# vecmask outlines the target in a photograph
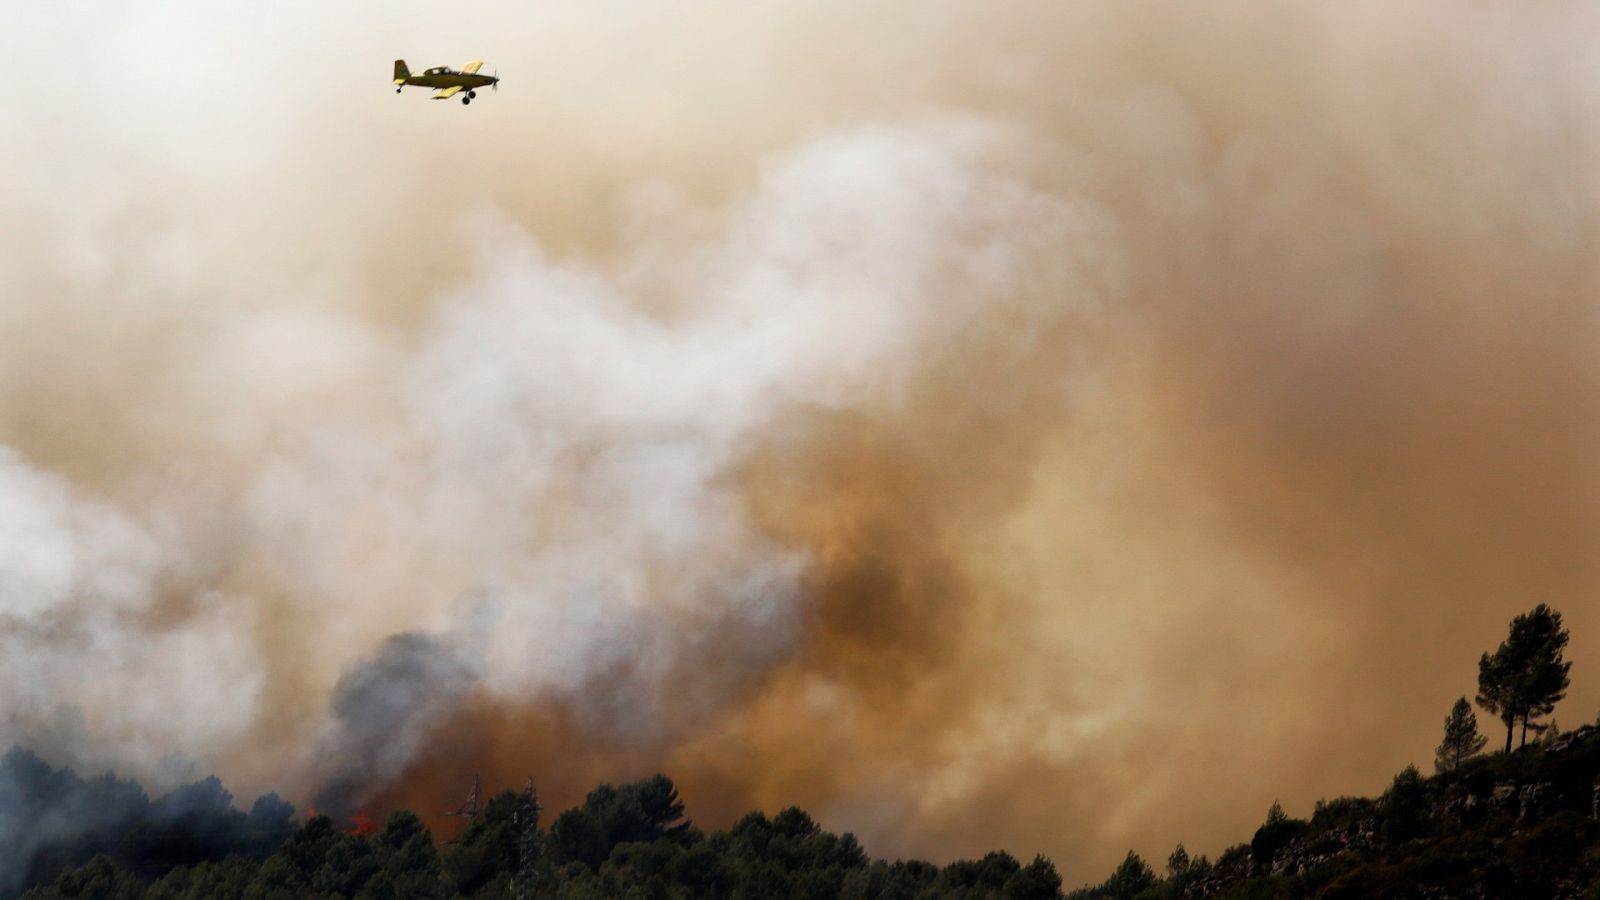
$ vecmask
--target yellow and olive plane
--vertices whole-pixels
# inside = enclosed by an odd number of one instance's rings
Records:
[[[491,86],[497,91],[498,76],[478,74],[482,61],[470,62],[457,71],[445,66],[433,67],[418,75],[413,75],[404,60],[395,60],[393,82],[396,86],[396,92],[400,93],[405,86],[419,86],[437,89],[432,99],[447,99],[465,91],[460,101],[466,106],[476,95],[476,87]]]

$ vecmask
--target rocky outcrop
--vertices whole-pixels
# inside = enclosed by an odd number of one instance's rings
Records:
[[[1344,853],[1365,851],[1376,845],[1378,825],[1376,819],[1367,818],[1354,821],[1344,828],[1332,829],[1320,835],[1295,840],[1274,855],[1269,863],[1260,867],[1259,874],[1279,876],[1298,876],[1327,863]]]
[[[1518,792],[1518,822],[1524,822],[1542,818],[1558,808],[1560,798],[1552,785],[1546,782],[1522,785]]]
[[[1498,811],[1509,811],[1517,797],[1517,786],[1511,782],[1502,782],[1495,785],[1487,800],[1488,806]]]
[[[1365,851],[1375,846],[1377,841],[1378,821],[1372,817],[1363,817],[1316,835],[1294,839],[1274,853],[1269,861],[1262,863],[1254,862],[1248,853],[1224,856],[1206,877],[1189,886],[1183,895],[1187,898],[1203,898],[1219,892],[1232,882],[1266,876],[1299,876],[1328,863],[1344,853]]]

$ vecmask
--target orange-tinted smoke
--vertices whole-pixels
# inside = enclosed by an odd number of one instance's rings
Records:
[[[265,13],[215,33],[273,34],[271,53],[200,40],[194,52],[274,62],[285,40],[306,60],[269,89],[240,74],[182,96],[203,118],[128,99],[123,66],[147,54],[128,31],[84,54],[83,90],[58,98],[63,122],[100,124],[100,141],[12,110],[0,130],[25,158],[0,177],[8,242],[0,245],[0,440],[86,497],[115,504],[150,534],[83,557],[153,585],[135,611],[53,655],[55,680],[70,682],[91,642],[107,675],[84,688],[79,720],[46,703],[22,724],[98,761],[184,750],[248,785],[315,792],[320,729],[339,681],[398,633],[455,635],[472,596],[521,608],[544,600],[477,579],[477,568],[588,547],[611,495],[586,491],[591,461],[640,438],[630,427],[595,428],[567,447],[555,488],[525,497],[503,487],[519,470],[455,447],[491,484],[444,482],[446,495],[505,493],[521,501],[447,533],[449,505],[427,507],[431,454],[458,432],[414,434],[415,353],[446,313],[502,289],[509,307],[538,299],[495,273],[574,271],[616,290],[625,326],[700,321],[699,261],[736,247],[769,174],[817,143],[886,128],[911,146],[945,152],[941,116],[980,122],[993,145],[954,169],[990,194],[1017,189],[1000,216],[976,194],[931,255],[956,264],[1038,232],[1025,264],[974,296],[932,277],[889,325],[916,324],[862,355],[851,328],[804,355],[824,376],[864,359],[836,391],[776,378],[711,482],[763,544],[710,542],[732,568],[758,556],[801,560],[792,634],[692,614],[617,616],[603,633],[669,629],[652,669],[622,653],[573,678],[492,683],[504,657],[411,729],[416,755],[364,788],[373,808],[452,809],[472,772],[494,790],[534,777],[549,808],[575,803],[592,784],[668,772],[702,825],[796,802],[878,854],[1051,853],[1071,884],[1100,879],[1130,846],[1158,859],[1177,841],[1212,855],[1251,832],[1274,799],[1299,816],[1319,797],[1377,791],[1405,763],[1426,764],[1441,719],[1514,613],[1548,601],[1572,624],[1575,685],[1556,718],[1567,727],[1593,716],[1599,505],[1600,108],[1585,5],[1398,7],[1382,3],[1075,6],[824,3],[804,12],[666,16],[641,4],[613,13],[490,7],[497,47],[475,21],[439,24],[434,9],[310,35]],[[506,89],[455,119],[323,89],[331,72],[356,84],[422,35],[500,62]],[[93,689],[142,677],[170,692],[141,712]],[[842,240],[786,275],[826,274],[859,247]],[[1024,216],[1042,203],[1080,227],[1050,233]],[[620,559],[669,588],[696,573]],[[248,723],[220,730],[194,710],[248,710]],[[505,522],[529,509],[560,512],[523,533]],[[214,679],[155,669],[189,655]],[[795,306],[776,302],[748,320],[772,322]]]

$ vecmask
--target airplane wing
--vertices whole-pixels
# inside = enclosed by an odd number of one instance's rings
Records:
[[[447,99],[460,92],[463,88],[459,85],[442,89],[437,93],[433,95],[432,99]]]
[[[482,60],[468,62],[459,70],[464,74],[476,74],[483,64]]]

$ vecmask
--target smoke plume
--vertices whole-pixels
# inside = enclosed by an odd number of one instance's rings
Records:
[[[759,7],[484,3],[444,18],[420,3],[349,9],[301,2],[245,11],[171,0],[122,9],[16,4],[0,13],[0,52],[19,72],[62,72],[0,118],[0,664],[0,742],[161,783],[176,754],[242,790],[347,804],[451,807],[471,772],[508,787],[533,774],[548,804],[572,803],[592,783],[669,772],[700,823],[797,803],[880,854],[1051,853],[1072,883],[1098,878],[1131,847],[1161,857],[1176,841],[1212,854],[1253,829],[1274,799],[1301,815],[1320,797],[1373,791],[1436,744],[1438,724],[1514,613],[1547,601],[1573,626],[1574,689],[1556,717],[1569,726],[1592,716],[1600,494],[1600,67],[1588,41],[1600,21],[1591,5],[968,4],[946,0]],[[386,85],[394,57],[418,67],[485,58],[504,83],[465,109]]]

